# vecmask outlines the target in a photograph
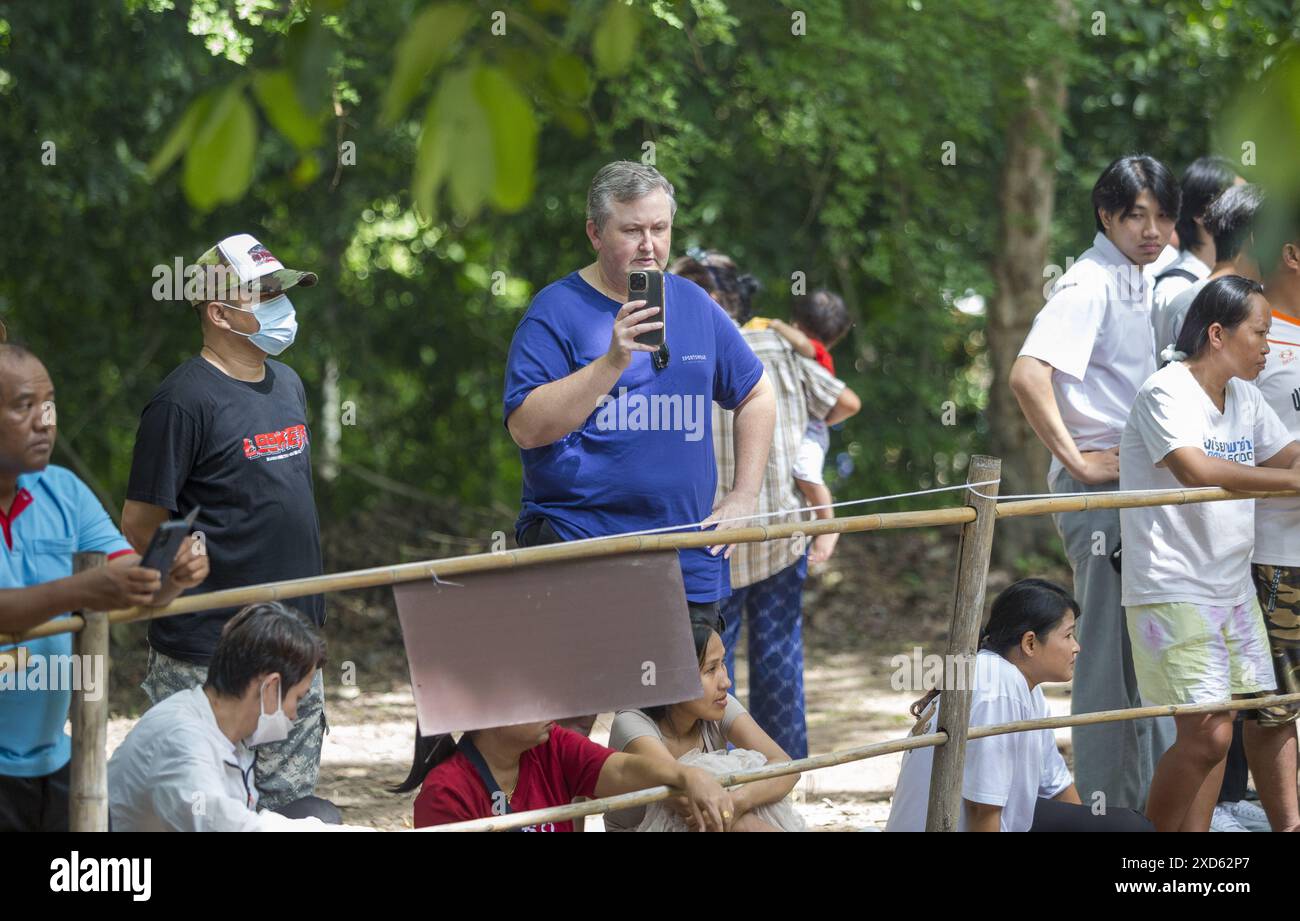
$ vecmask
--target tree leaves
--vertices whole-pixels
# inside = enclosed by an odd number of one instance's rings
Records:
[[[417,204],[426,216],[434,215],[434,198],[441,183],[447,179],[452,204],[462,215],[471,216],[476,214],[491,190],[493,175],[491,130],[484,110],[476,96],[473,69],[460,69],[445,75],[427,112],[420,143],[420,158],[417,164],[417,178],[414,185],[418,190]]]
[[[622,0],[610,0],[593,36],[593,54],[599,76],[612,76],[624,72],[632,61],[640,28],[640,22],[634,10]]]
[[[548,81],[551,87],[561,99],[573,103],[581,102],[587,99],[591,89],[591,83],[586,65],[579,56],[567,52],[559,52],[548,60],[546,72]]]
[[[193,100],[171,133],[148,163],[146,172],[152,182],[170,167],[173,162],[182,155],[189,146],[198,127],[205,122],[216,95],[215,92],[210,91]]]
[[[532,198],[535,180],[536,144],[538,129],[531,102],[503,70],[482,66],[455,70],[444,76],[425,114],[411,194],[424,217],[432,217],[436,212],[435,200],[439,189],[446,182],[452,206],[463,216],[474,217],[487,200],[502,211],[519,210]]]
[[[475,77],[476,94],[486,113],[491,136],[494,174],[491,189],[491,201],[499,209],[506,212],[517,211],[529,202],[533,196],[538,129],[530,101],[520,92],[505,73],[497,69],[484,67],[479,69]]]
[[[452,48],[470,26],[473,11],[467,4],[455,2],[434,4],[424,9],[411,24],[410,28],[397,47],[395,64],[383,102],[380,119],[381,125],[390,126],[403,114],[418,91],[421,83],[434,67],[447,58]]]
[[[241,82],[226,88],[215,100],[194,133],[185,155],[183,186],[188,199],[199,212],[207,212],[219,204],[237,201],[243,196],[251,180],[257,136],[257,128],[255,114],[243,91]]]
[[[321,144],[324,117],[313,117],[303,107],[296,91],[294,78],[286,69],[270,71],[260,71],[254,76],[253,85],[254,95],[271,125],[301,152]]]

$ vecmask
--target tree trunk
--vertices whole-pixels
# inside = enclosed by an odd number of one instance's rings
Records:
[[[1002,222],[998,252],[992,268],[996,291],[987,316],[987,341],[994,380],[988,403],[992,454],[1002,458],[1002,494],[1045,493],[1050,456],[1025,419],[1008,384],[1010,369],[1039,309],[1043,306],[1055,188],[1054,164],[1061,137],[1059,117],[1066,100],[1066,73],[1059,58],[1044,73],[1026,77],[1026,104],[1009,125],[999,196]],[[998,566],[1009,566],[1031,554],[1047,555],[1059,546],[1050,516],[1009,519],[994,545],[994,560]]]

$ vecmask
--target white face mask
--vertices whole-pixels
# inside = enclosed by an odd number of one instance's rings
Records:
[[[276,678],[278,699],[277,710],[273,713],[265,712],[262,701],[262,693],[273,678],[268,678],[259,689],[259,709],[260,713],[257,727],[253,733],[244,740],[245,745],[250,747],[282,741],[287,738],[293,724],[283,709],[283,695],[280,683],[281,679]]]
[[[223,306],[251,314],[259,321],[259,332],[250,334],[240,332],[232,329],[231,331],[246,337],[256,346],[271,355],[279,355],[294,342],[298,326],[294,308],[287,295],[281,295],[262,303],[254,310],[222,302]]]

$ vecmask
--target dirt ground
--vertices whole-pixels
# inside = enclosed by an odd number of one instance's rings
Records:
[[[810,752],[816,754],[905,736],[913,722],[906,709],[918,693],[892,689],[890,657],[920,647],[924,653],[944,653],[957,547],[956,528],[845,535],[830,563],[810,576],[805,592],[805,673]],[[400,635],[389,595],[370,593],[360,596],[333,596],[326,630],[330,663],[326,670],[329,731],[323,750],[317,793],[337,803],[347,822],[387,829],[410,827],[412,794],[392,795],[382,788],[405,778],[412,752],[415,712]],[[900,753],[837,766],[805,775],[793,795],[796,806],[814,832],[883,829],[902,757]],[[111,754],[147,702],[137,687],[145,667],[143,626],[115,627],[109,744]],[[1045,688],[1053,713],[1069,712],[1068,685]],[[1031,573],[993,571],[989,577],[988,600],[1012,580]],[[743,633],[734,691],[744,703],[748,692]],[[1058,566],[1032,572],[1069,585],[1068,569]],[[607,741],[610,713],[598,721],[593,739]],[[600,819],[592,817],[586,825],[589,831],[604,830]],[[355,676],[355,685],[343,683],[347,662]],[[1068,731],[1057,733],[1068,757]]]

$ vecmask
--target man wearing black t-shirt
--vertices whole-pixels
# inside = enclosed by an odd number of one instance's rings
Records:
[[[204,340],[200,354],[185,361],[167,377],[142,412],[122,520],[125,537],[142,553],[160,523],[200,508],[194,528],[203,534],[212,571],[201,591],[321,575],[323,569],[318,520],[314,505],[305,388],[290,366],[268,359],[291,345],[298,326],[286,289],[315,285],[317,275],[287,269],[253,237],[243,234],[226,238],[198,259],[205,272],[204,283],[185,292],[199,315]],[[155,704],[176,691],[202,685],[223,626],[238,610],[229,607],[150,621],[148,673],[142,688]],[[322,678],[318,670],[310,692],[299,702],[298,715],[287,740],[257,746],[256,785],[264,807],[274,809],[313,794],[325,724]],[[319,627],[325,619],[322,595],[294,599],[293,605]]]

